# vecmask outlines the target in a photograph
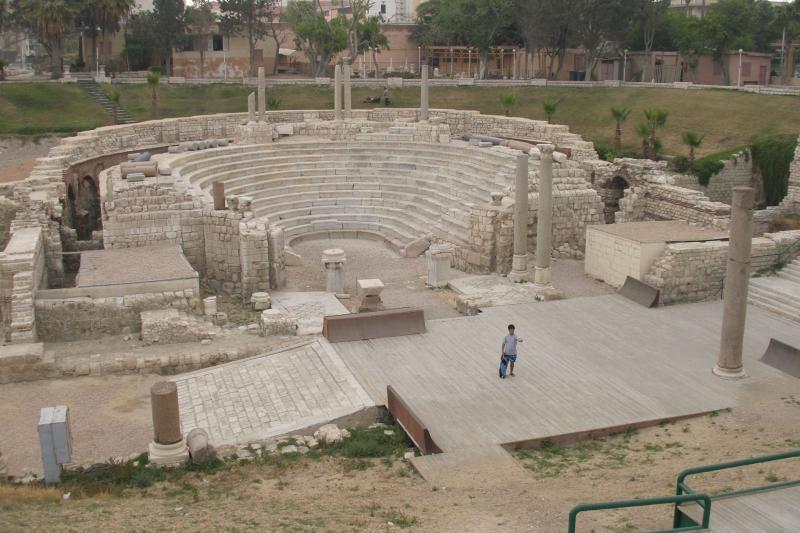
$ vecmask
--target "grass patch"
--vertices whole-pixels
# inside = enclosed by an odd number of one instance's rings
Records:
[[[399,425],[388,428],[354,428],[350,430],[351,436],[339,443],[332,445],[321,444],[321,449],[333,455],[339,455],[349,458],[368,458],[399,457],[413,445]],[[384,429],[392,430],[392,434],[386,436]]]
[[[623,126],[623,151],[640,153],[640,140],[635,132],[636,125],[643,120],[643,110],[649,107],[663,108],[670,113],[666,127],[659,135],[665,154],[685,154],[686,150],[681,138],[683,131],[692,130],[706,135],[697,157],[728,151],[732,154],[761,132],[797,133],[800,120],[800,98],[792,96],[767,96],[720,90],[692,91],[689,99],[685,91],[663,88],[572,88],[544,87],[491,88],[481,87],[432,87],[430,91],[431,106],[437,108],[473,109],[489,114],[502,115],[504,111],[499,98],[501,94],[515,94],[517,103],[512,116],[545,120],[542,101],[548,97],[561,101],[553,119],[554,123],[568,125],[572,131],[601,146],[612,146],[615,124],[609,110],[612,105],[619,104],[631,107],[633,111]],[[159,118],[246,111],[247,96],[254,88],[232,85],[212,84],[200,86],[162,87],[159,91]],[[280,86],[268,89],[269,97],[279,100],[279,109],[332,109],[333,89],[307,86]],[[147,120],[149,116],[149,93],[144,85],[120,85],[115,87],[121,94],[121,104],[136,120]],[[419,107],[419,88],[392,89],[393,107]],[[379,94],[378,88],[353,87],[353,108],[375,108],[374,104],[362,104],[363,96]]]
[[[27,485],[18,485],[0,484],[0,510],[8,510],[29,505],[54,504],[59,503],[62,498],[62,490],[51,486],[43,486],[35,484]]]
[[[74,84],[38,83],[2,84],[0,91],[0,135],[15,135],[34,136],[49,133],[73,133],[111,124],[112,120],[109,114],[85,92]]]
[[[417,524],[417,520],[415,517],[407,515],[399,511],[395,510],[392,510],[386,513],[385,517],[387,521],[402,529],[413,527]]]

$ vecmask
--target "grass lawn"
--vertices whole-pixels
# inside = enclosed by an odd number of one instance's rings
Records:
[[[684,131],[693,130],[707,136],[697,153],[698,157],[743,146],[753,137],[764,132],[800,133],[800,98],[789,96],[768,96],[720,90],[686,90],[647,88],[554,88],[532,87],[508,88],[458,87],[432,87],[431,107],[479,110],[484,113],[503,114],[498,98],[505,93],[516,93],[517,106],[512,115],[543,120],[542,101],[547,97],[561,100],[553,122],[568,124],[571,130],[596,143],[612,145],[615,126],[608,109],[613,105],[628,105],[634,110],[624,125],[623,142],[628,150],[638,150],[641,144],[635,133],[636,124],[643,120],[643,110],[648,107],[661,107],[669,112],[667,125],[660,134],[664,153],[676,155],[688,152],[680,139]],[[27,133],[75,131],[109,123],[109,117],[75,86],[50,84],[10,84],[0,86],[0,133]],[[204,86],[160,87],[158,117],[169,117],[246,111],[246,96],[254,88],[217,84]],[[332,108],[333,89],[304,86],[280,86],[267,92],[280,100],[280,109],[309,109]],[[119,85],[122,106],[137,120],[148,120],[151,94],[145,85]],[[393,105],[400,107],[417,107],[419,103],[419,88],[392,90]],[[379,89],[353,88],[353,104],[355,108],[375,107],[361,102],[364,96],[381,94]]]
[[[109,114],[87,94],[75,85],[71,84],[39,83],[0,83],[0,135],[37,135],[49,133],[72,133],[111,124],[112,120]]]

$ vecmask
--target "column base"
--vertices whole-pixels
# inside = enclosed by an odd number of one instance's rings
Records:
[[[537,266],[535,269],[534,278],[534,282],[537,287],[542,287],[543,289],[548,287],[552,287],[551,278],[551,267],[546,267],[542,268]]]
[[[523,271],[512,270],[507,276],[509,280],[515,283],[524,283],[530,281],[530,275],[527,270]]]
[[[154,442],[149,443],[149,462],[161,466],[180,466],[189,460],[189,451],[183,439],[178,442],[173,444],[161,444]]]
[[[712,373],[718,377],[723,379],[734,380],[742,379],[748,377],[748,376],[743,367],[741,367],[738,369],[731,369],[723,368],[717,365],[712,368]]]

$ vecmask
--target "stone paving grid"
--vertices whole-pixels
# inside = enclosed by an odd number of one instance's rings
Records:
[[[359,411],[374,404],[335,352],[324,339],[280,352],[231,363],[184,375],[176,379],[183,431],[187,433],[195,427],[206,428],[214,444],[230,444],[271,437],[298,430]]]

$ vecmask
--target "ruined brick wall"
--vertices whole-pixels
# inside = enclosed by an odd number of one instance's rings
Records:
[[[652,266],[643,281],[660,289],[662,303],[666,304],[701,301],[721,297],[722,282],[728,259],[728,241],[710,241],[708,242],[689,242],[668,244],[665,250]],[[800,231],[785,231],[754,238],[752,242],[751,263],[751,275],[775,262],[775,255],[787,249],[800,239]]]
[[[50,341],[69,341],[100,338],[106,336],[137,332],[141,330],[141,322],[140,315],[142,311],[169,308],[192,312],[200,312],[200,298],[199,289],[190,289],[145,293],[114,297],[89,297],[85,296],[59,297],[64,292],[81,292],[76,289],[42,291],[35,303],[37,327],[40,338]]]

